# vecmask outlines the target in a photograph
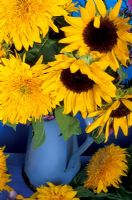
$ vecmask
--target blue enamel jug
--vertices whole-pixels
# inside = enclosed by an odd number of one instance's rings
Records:
[[[72,136],[69,140],[65,141],[62,136],[58,125],[55,119],[52,119],[54,120],[44,122],[46,138],[44,142],[39,148],[35,149],[34,150],[32,136],[33,136],[32,132],[32,128],[30,128],[30,131],[28,141],[27,151],[25,160],[24,171],[30,182],[34,187],[37,187],[41,185],[46,184],[46,182],[52,182],[56,184],[66,184],[70,183],[73,178],[77,173],[80,169],[81,165],[80,155],[93,143],[93,139],[88,135],[84,143],[79,147],[78,145],[77,136]]]

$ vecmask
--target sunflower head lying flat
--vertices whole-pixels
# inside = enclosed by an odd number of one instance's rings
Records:
[[[0,119],[4,123],[9,122],[12,124],[16,124],[21,123],[26,124],[28,119],[30,121],[33,119],[31,118],[38,119],[42,117],[42,115],[47,115],[51,110],[51,101],[49,95],[42,92],[41,85],[42,85],[42,81],[40,78],[43,73],[43,71],[45,67],[45,65],[37,63],[33,66],[31,67],[23,61],[22,61],[20,57],[16,55],[16,57],[10,55],[10,59],[2,58],[2,64],[0,64]]]
[[[112,82],[114,78],[109,75],[103,71],[99,68],[100,62],[94,62],[91,64],[87,64],[84,60],[78,59],[74,57],[69,57],[65,55],[61,54],[56,56],[56,60],[52,62],[48,63],[49,68],[45,69],[45,73],[43,77],[43,85],[42,87],[44,91],[51,94],[53,101],[54,106],[59,105],[62,101],[64,104],[64,114],[73,113],[75,116],[79,111],[83,115],[81,116],[86,117],[88,113],[93,112],[97,107],[102,105],[102,99],[110,103],[111,101],[111,97],[114,97],[116,92],[116,88]]]
[[[66,38],[60,40],[60,43],[64,43],[68,45],[62,49],[62,52],[70,52],[78,49],[81,55],[87,54],[90,52],[99,56],[100,57],[104,57],[109,63],[112,69],[116,71],[119,67],[119,61],[126,66],[127,61],[129,58],[129,52],[127,46],[128,43],[132,43],[132,34],[127,31],[132,27],[127,23],[129,20],[128,18],[118,17],[119,11],[121,6],[122,0],[118,0],[116,4],[113,9],[107,11],[104,2],[101,0],[88,0],[86,4],[85,8],[80,7],[81,17],[72,17],[66,16],[65,19],[70,25],[62,28],[65,34]]]
[[[112,104],[105,109],[101,109],[90,114],[89,113],[89,117],[96,117],[93,123],[86,128],[86,132],[90,133],[92,131],[98,127],[100,128],[99,133],[100,135],[103,129],[104,131],[105,129],[105,142],[108,140],[110,127],[113,127],[113,131],[116,138],[117,137],[119,128],[121,128],[125,136],[129,135],[128,134],[128,129],[131,125],[132,127],[132,95],[127,95],[123,97],[114,101]]]
[[[99,193],[103,191],[104,192],[108,192],[108,191],[107,187],[112,186],[118,188],[120,183],[121,183],[121,176],[126,176],[128,169],[126,155],[127,157],[127,153],[126,149],[121,148],[118,146],[116,146],[113,144],[110,145],[99,149],[92,157],[86,168],[88,178],[86,180],[84,184],[85,187],[91,189],[95,190],[93,191]]]
[[[54,185],[54,184],[49,182],[48,184],[47,182],[47,186],[42,186],[38,188],[37,187],[37,192],[33,194],[30,198],[25,198],[20,195],[17,195],[16,198],[18,200],[37,200],[35,199],[40,200],[78,200],[80,199],[76,197],[77,193],[78,192],[74,191],[72,187],[68,185]]]
[[[4,148],[0,148],[0,192],[7,189],[8,188],[7,183],[10,182],[10,176],[7,172],[6,160],[7,156],[5,156],[3,150],[4,152]]]
[[[58,30],[56,26],[55,26],[51,17],[65,15],[68,13],[63,9],[63,7],[67,2],[67,0],[58,0],[60,1],[52,0],[0,0],[0,41],[4,40],[8,43],[14,43],[15,47],[17,50],[21,50],[23,46],[27,51],[30,45],[32,47],[34,42],[41,42],[40,33],[44,37],[48,32],[50,26],[55,32],[58,32]]]

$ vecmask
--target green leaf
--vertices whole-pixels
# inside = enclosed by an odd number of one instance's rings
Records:
[[[81,170],[74,178],[71,183],[71,184],[73,187],[81,185],[83,185],[85,181],[87,178],[86,169],[85,168]]]
[[[55,59],[54,56],[60,52],[62,44],[61,46],[58,42],[58,40],[47,38],[47,39],[41,46],[41,50],[40,48],[41,55],[45,56],[44,57],[44,62],[46,63],[54,60]]]
[[[72,136],[73,135],[77,135],[81,134],[81,130],[79,121],[74,117],[70,115],[64,115],[63,112],[63,107],[59,107],[55,110],[55,114],[56,120],[59,126],[61,132],[65,140],[66,140]]]
[[[98,137],[99,128],[96,128],[92,133],[91,135],[96,143],[99,144],[103,142],[104,142],[105,138],[105,135],[103,131],[102,132]]]
[[[95,194],[91,191],[88,189],[83,187],[83,186],[79,186],[74,189],[77,191],[77,196],[81,198],[84,197],[88,197],[86,198],[90,197],[88,198],[92,197],[95,197]]]
[[[12,124],[8,122],[4,125],[6,125],[10,127],[14,129],[13,130],[17,131],[16,130],[17,125],[16,124]]]
[[[34,148],[38,148],[39,147],[44,143],[45,137],[44,122],[44,121],[42,118],[41,120],[33,121],[35,120],[32,121],[33,133],[34,133],[33,140],[33,144]]]

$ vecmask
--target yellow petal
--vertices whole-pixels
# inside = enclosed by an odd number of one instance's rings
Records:
[[[119,107],[120,103],[121,102],[117,100],[117,101],[114,102],[109,108],[106,112],[104,118],[103,122],[105,123],[109,118],[112,111],[117,109]]]
[[[126,41],[130,43],[132,43],[132,33],[125,32],[121,30],[119,31],[118,32],[118,36],[119,36],[121,40]]]
[[[127,66],[127,63],[126,65],[128,58],[129,60],[129,51],[127,47],[127,43],[123,41],[122,41],[119,39],[118,38],[117,44],[114,48],[114,51],[119,61],[125,66]]]
[[[120,7],[121,9],[122,0],[118,0],[118,2],[116,3],[114,7],[110,12],[109,16],[111,19],[115,18],[119,15]]]
[[[93,92],[92,90],[88,90],[88,92],[86,94],[87,98],[86,96],[86,102],[87,108],[89,113],[93,112],[95,109],[95,103],[94,99]]]
[[[97,193],[100,193],[104,188],[103,183],[100,179],[97,189]]]
[[[110,123],[110,119],[109,119],[106,124],[105,139],[105,142],[109,141],[108,140],[110,129],[109,130]]]
[[[117,70],[119,67],[119,62],[118,62],[114,52],[113,50],[107,54],[107,57],[110,64],[110,66],[114,71],[118,71]]]
[[[73,17],[65,16],[65,18],[66,22],[72,25],[72,26],[76,28],[77,27],[82,27],[80,28],[84,27],[84,25],[82,19],[79,17]]]
[[[76,42],[71,43],[73,44],[68,45],[61,50],[61,53],[70,52],[71,52],[78,49],[82,43],[83,42],[78,41]]]
[[[64,102],[64,109],[63,113],[66,114],[70,113],[71,111],[71,103],[73,95],[73,92],[69,91],[67,91],[66,95],[65,93]]]
[[[96,14],[96,10],[95,5],[93,0],[88,0],[85,7],[87,11],[88,12],[90,17],[92,18],[90,19],[94,18],[95,14]]]
[[[119,128],[120,122],[119,118],[115,118],[114,116],[113,122],[114,134],[117,139],[117,137]]]
[[[82,19],[85,24],[88,24],[90,22],[91,18],[91,17],[86,8],[80,7],[80,11]]]
[[[105,111],[103,110],[100,110],[93,112],[88,115],[88,117],[91,117],[89,118],[94,117],[100,115]]]
[[[120,126],[125,136],[129,135],[128,134],[128,127],[127,120],[126,116],[122,117],[121,116],[119,123],[120,121]]]
[[[102,102],[100,92],[100,88],[99,90],[98,85],[94,85],[93,91],[94,93],[94,98],[96,103],[100,108],[102,104]]]
[[[132,126],[132,111],[128,116],[128,125],[129,127]]]
[[[89,133],[93,131],[95,129],[100,126],[104,126],[103,122],[102,124],[104,116],[102,114],[102,116],[96,119],[92,124],[88,125],[87,129],[86,127],[86,132]]]
[[[102,17],[105,17],[107,12],[106,7],[103,1],[101,0],[94,0],[94,1],[96,5],[98,10]]]
[[[126,99],[123,99],[121,100],[124,105],[131,111],[132,111],[132,102]]]
[[[95,16],[94,21],[94,27],[96,28],[100,28],[100,20],[101,16],[97,15],[99,16]]]
[[[82,36],[79,34],[75,35],[69,36],[68,37],[60,40],[59,43],[69,43],[78,41],[82,40]]]

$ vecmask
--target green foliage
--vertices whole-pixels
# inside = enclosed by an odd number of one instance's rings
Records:
[[[26,63],[29,63],[30,65],[34,65],[42,54],[44,57],[43,63],[46,63],[54,60],[54,56],[60,52],[61,47],[62,46],[58,44],[58,40],[54,39],[50,39],[48,36],[43,39],[42,38],[42,42],[41,44],[37,43],[34,44],[33,48],[30,49],[26,54]]]
[[[102,132],[98,137],[99,128],[96,128],[94,131],[93,130],[91,135],[96,143],[99,144],[103,142],[104,142],[105,138],[105,135],[103,131]]]
[[[32,121],[33,133],[34,133],[33,140],[33,144],[34,148],[38,148],[39,147],[44,143],[45,137],[44,122],[44,121],[42,118],[41,120],[33,121],[35,120]]]
[[[72,136],[73,135],[77,135],[81,134],[81,130],[79,121],[74,117],[70,115],[64,115],[63,112],[63,107],[59,107],[55,110],[55,114],[56,120],[59,126],[61,132],[65,140],[66,140]]]

